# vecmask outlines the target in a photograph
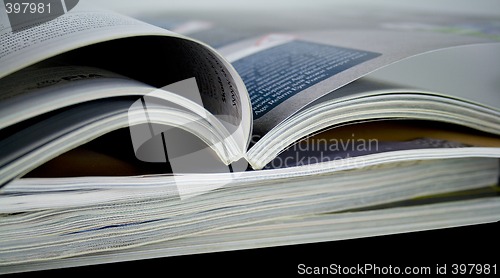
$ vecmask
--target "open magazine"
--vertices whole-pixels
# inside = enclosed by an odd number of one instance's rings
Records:
[[[0,90],[0,214],[0,265],[9,266],[4,271],[20,271],[34,262],[42,262],[41,268],[51,267],[50,262],[69,257],[98,261],[101,253],[145,248],[159,242],[164,256],[177,254],[166,242],[191,245],[193,254],[207,248],[195,242],[197,237],[218,238],[218,232],[232,234],[220,251],[234,248],[230,241],[247,236],[236,227],[266,229],[277,219],[284,219],[297,227],[298,243],[324,239],[324,235],[306,237],[304,217],[369,207],[450,192],[469,192],[497,184],[500,152],[500,101],[497,83],[500,66],[493,57],[500,56],[500,45],[494,37],[446,34],[429,31],[359,26],[353,29],[262,34],[219,46],[217,50],[202,42],[135,19],[79,4],[67,13],[53,20],[13,32],[6,17],[1,13]],[[496,221],[499,201],[493,186],[482,207],[476,201],[458,200],[482,213],[482,218],[460,218],[458,213],[449,221],[426,227],[424,219],[413,230]],[[274,236],[266,238],[245,239],[247,246],[266,246]],[[400,221],[411,215],[411,210],[394,210]],[[386,231],[369,230],[359,233],[365,236],[391,232],[389,224]],[[429,209],[435,206],[457,210],[454,205],[430,204]],[[391,210],[382,210],[381,215],[393,215]],[[353,218],[370,213],[355,212]],[[425,209],[416,210],[425,219]],[[124,253],[118,260],[132,258]]]

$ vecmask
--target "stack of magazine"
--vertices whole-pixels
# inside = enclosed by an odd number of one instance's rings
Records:
[[[261,27],[251,30],[219,23],[147,14],[142,21],[79,3],[64,15],[42,23],[35,21],[16,29],[2,12],[0,18],[0,272],[14,272],[199,253],[345,239],[494,222],[499,220],[500,95],[498,81],[500,74],[500,33],[492,19],[443,19],[417,24],[403,19],[387,21],[367,19],[365,24],[347,20],[337,28],[297,31]]]

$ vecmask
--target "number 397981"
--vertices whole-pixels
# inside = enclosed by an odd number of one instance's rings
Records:
[[[10,13],[19,14],[44,14],[51,13],[51,5],[50,3],[44,4],[46,3],[31,3],[28,2],[24,3],[5,3],[5,7],[7,14],[12,14]]]

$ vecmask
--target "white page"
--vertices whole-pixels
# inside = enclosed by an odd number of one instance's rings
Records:
[[[489,107],[496,110],[500,110],[500,58],[500,43],[469,45],[440,50],[409,58],[371,73],[367,77],[378,81],[409,86],[439,93],[451,97]]]
[[[142,35],[169,35],[174,36],[175,34],[164,29],[149,25],[134,19],[108,11],[94,9],[83,3],[80,3],[71,11],[58,18],[31,28],[15,32],[5,26],[5,18],[1,19],[4,21],[0,36],[0,78],[27,66],[64,52],[84,46],[104,41],[120,38]]]
[[[255,133],[263,135],[275,126],[311,102],[371,72],[405,58],[442,48],[474,43],[488,42],[490,41],[480,38],[421,32],[405,32],[390,30],[364,29],[309,32],[279,36],[273,35],[252,40],[240,46],[239,50],[227,55],[245,82],[249,91],[254,111],[254,127]]]
[[[205,90],[200,90],[204,106],[221,121],[234,137],[242,152],[246,149],[252,128],[251,123],[250,103],[244,85],[230,65],[219,55],[209,47],[158,27],[108,11],[97,10],[80,3],[71,11],[51,21],[26,29],[15,32],[8,28],[3,28],[0,37],[0,78],[4,77],[21,69],[65,52],[101,42],[110,41],[115,39],[142,36],[158,36],[177,37],[183,39],[176,41],[187,59],[183,65],[170,65],[169,71],[176,66],[191,69],[193,75],[197,75],[199,86]],[[128,55],[140,56],[142,52],[148,49],[133,49]],[[150,71],[162,70],[161,65],[144,69]],[[169,53],[158,53],[158,56],[168,57]]]

